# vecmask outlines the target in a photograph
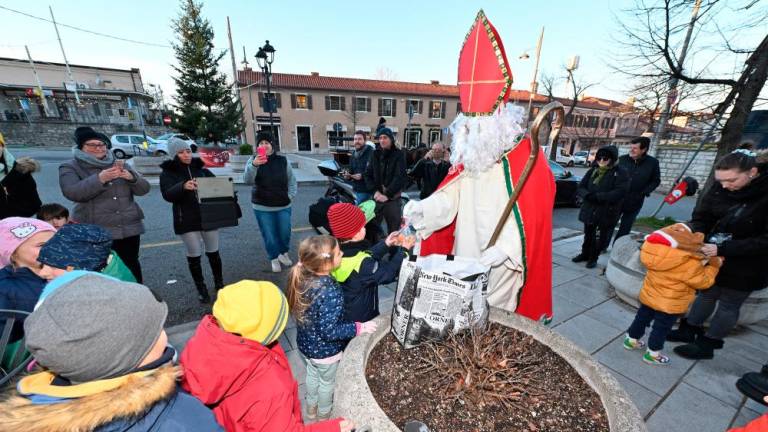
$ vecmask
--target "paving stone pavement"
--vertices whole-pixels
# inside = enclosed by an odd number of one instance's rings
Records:
[[[671,349],[678,344],[666,343],[665,348],[671,359],[669,366],[650,366],[641,361],[642,351],[626,351],[622,346],[622,336],[634,317],[635,309],[619,300],[603,275],[608,256],[602,256],[596,269],[587,269],[582,265],[572,263],[569,259],[580,251],[581,238],[575,230],[557,229],[553,237],[553,296],[554,318],[550,327],[586,350],[615,376],[631,397],[646,420],[650,432],[722,432],[731,427],[742,426],[766,412],[765,407],[742,396],[735,387],[735,381],[744,373],[758,370],[768,359],[768,322],[762,322],[748,328],[738,328],[726,339],[725,348],[716,352],[715,358],[711,360],[690,361],[676,356]],[[296,323],[291,319],[280,341],[288,356],[294,375],[299,383],[299,390],[303,403],[305,369],[303,360],[296,347]],[[181,348],[194,331],[195,323],[188,323],[168,329],[169,339],[174,346]],[[379,297],[382,313],[390,313],[394,296],[395,284],[380,287]]]

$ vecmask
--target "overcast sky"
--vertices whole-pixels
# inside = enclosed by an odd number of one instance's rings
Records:
[[[203,14],[213,25],[216,49],[227,49],[226,16],[230,17],[238,68],[243,58],[243,45],[250,63],[255,61],[253,56],[267,38],[277,50],[272,71],[305,74],[314,71],[324,75],[375,79],[378,69],[387,68],[401,81],[456,83],[458,51],[480,6],[501,34],[514,76],[514,89],[528,89],[533,75],[535,44],[542,26],[546,26],[539,74],[564,75],[562,67],[572,55],[580,55],[579,80],[597,84],[588,91],[590,95],[626,100],[628,83],[611,72],[608,66],[616,46],[611,36],[619,30],[616,20],[632,2],[625,0],[551,0],[547,2],[427,0],[361,1],[209,1],[203,6]],[[168,0],[113,2],[101,0],[63,1],[0,1],[0,5],[49,19],[48,5],[52,5],[58,22],[93,31],[164,46],[152,46],[115,40],[61,27],[60,31],[70,63],[117,68],[139,67],[146,83],[160,84],[168,94],[172,92],[174,52],[168,45],[175,38],[170,21],[179,14],[179,2]],[[52,24],[0,9],[0,57],[25,58],[24,45],[28,44],[34,60],[63,62]],[[760,38],[768,26],[743,36],[739,43]],[[231,63],[228,55],[221,64],[223,71],[231,76]],[[564,96],[566,86],[562,82],[555,92]],[[527,61],[518,58],[526,49],[531,56]]]

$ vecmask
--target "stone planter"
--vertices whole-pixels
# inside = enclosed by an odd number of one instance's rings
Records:
[[[145,177],[159,176],[162,171],[160,164],[164,161],[171,158],[167,156],[135,156],[128,161],[138,173]]]
[[[618,297],[635,307],[639,307],[638,297],[647,271],[640,260],[640,248],[642,240],[641,236],[628,235],[620,238],[614,243],[606,270],[606,276],[609,282],[613,286]],[[745,325],[753,324],[768,318],[768,289],[764,289],[752,293],[742,306],[740,313],[738,324]]]
[[[230,155],[228,165],[232,170],[232,171],[237,173],[241,173],[245,171],[246,164],[248,160],[253,156],[251,155]]]
[[[612,375],[585,352],[567,339],[539,324],[523,317],[494,308],[490,315],[491,320],[526,333],[550,348],[567,361],[602,399],[611,432],[642,432],[647,431],[644,421],[630,397]],[[337,373],[334,408],[333,416],[343,416],[351,419],[361,426],[370,426],[375,432],[395,432],[400,431],[399,427],[392,423],[377,403],[370,390],[365,375],[365,369],[369,355],[376,345],[390,330],[390,316],[380,316],[376,319],[379,329],[373,334],[359,336],[353,339],[346,349]]]

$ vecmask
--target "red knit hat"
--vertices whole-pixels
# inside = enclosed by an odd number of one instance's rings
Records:
[[[366,224],[366,220],[365,215],[362,210],[353,204],[345,203],[338,203],[331,206],[328,211],[328,218],[332,233],[337,239],[345,240],[353,238]]]

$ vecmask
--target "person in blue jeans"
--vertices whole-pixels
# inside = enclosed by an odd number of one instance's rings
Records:
[[[244,177],[244,183],[253,185],[251,200],[255,217],[260,229],[272,271],[278,273],[282,271],[282,266],[289,266],[293,264],[289,256],[291,232],[291,203],[297,192],[297,183],[290,164],[286,157],[276,154],[272,145],[272,135],[267,132],[259,132],[257,139],[258,146],[257,153],[247,162]]]

